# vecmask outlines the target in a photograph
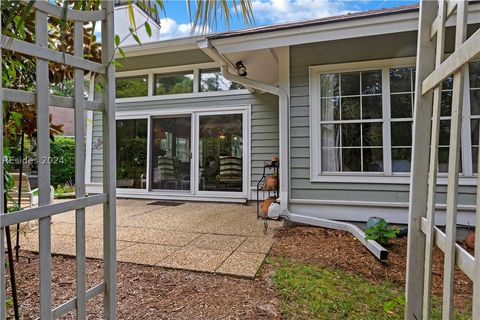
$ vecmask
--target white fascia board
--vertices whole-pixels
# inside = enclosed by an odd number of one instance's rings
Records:
[[[169,40],[165,40],[153,42],[145,43],[141,45],[135,45],[122,47],[123,51],[126,53],[127,57],[140,56],[163,53],[174,52],[199,49],[196,42],[206,39],[204,36],[198,36],[196,37],[192,37]],[[117,51],[114,57],[120,58],[121,56]]]
[[[414,31],[418,29],[418,12],[409,12],[395,15],[386,15],[352,20],[348,21],[327,23],[315,26],[310,26],[252,34],[243,36],[237,36],[221,39],[211,39],[212,44],[220,53],[225,54],[235,52],[304,44],[361,37],[389,34],[403,32]],[[480,5],[472,7],[469,13],[469,24],[480,23]],[[451,16],[446,26],[453,26],[455,23],[456,16]]]

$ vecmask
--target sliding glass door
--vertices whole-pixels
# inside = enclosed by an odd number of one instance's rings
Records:
[[[197,119],[198,125],[198,152],[197,156],[198,166],[198,191],[227,192],[243,192],[243,173],[244,169],[243,144],[243,114],[236,113],[234,114],[213,114],[199,115]]]
[[[152,134],[151,157],[151,189],[164,190],[176,190],[185,192],[189,192],[191,188],[191,115],[185,116],[164,117],[152,118]]]
[[[182,115],[157,115],[139,119],[117,119],[117,187],[137,192],[155,192],[170,195],[180,194],[218,197],[241,197],[246,196],[247,184],[247,140],[248,130],[247,111],[242,109],[209,112],[193,112]]]

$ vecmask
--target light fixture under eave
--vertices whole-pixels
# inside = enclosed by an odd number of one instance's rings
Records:
[[[246,67],[245,66],[242,61],[238,61],[236,64],[237,71],[238,75],[242,77],[246,77],[247,75]]]

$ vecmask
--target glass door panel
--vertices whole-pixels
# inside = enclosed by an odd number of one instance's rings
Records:
[[[179,116],[177,117],[153,118],[152,123],[151,174],[151,188],[163,190],[176,190],[189,191],[191,188],[190,184],[191,160],[191,116]]]
[[[243,114],[223,114],[221,115],[200,115],[198,119],[199,133],[198,160],[199,164],[198,181],[198,191],[204,191],[243,192]]]
[[[126,120],[116,120],[116,133],[117,137],[116,141],[117,165],[117,188],[142,189],[146,189],[147,155],[147,135],[148,119],[130,119]]]

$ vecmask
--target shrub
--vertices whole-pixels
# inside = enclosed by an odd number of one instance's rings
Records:
[[[75,139],[70,137],[55,137],[54,141],[50,144],[51,152],[51,185],[55,186],[69,184],[74,186],[75,180]]]
[[[380,219],[377,223],[372,226],[364,231],[367,236],[364,238],[367,240],[373,240],[377,242],[382,245],[388,245],[390,239],[398,237],[397,236],[400,230],[396,227],[392,227],[388,226],[388,224],[384,219]]]

